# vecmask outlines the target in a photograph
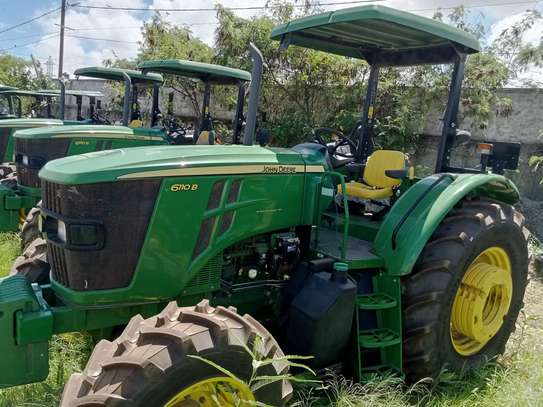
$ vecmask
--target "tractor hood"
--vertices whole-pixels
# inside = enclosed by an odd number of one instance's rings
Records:
[[[266,173],[272,175],[324,171],[324,164],[313,161],[307,165],[302,155],[290,149],[274,149],[257,146],[223,145],[207,146],[203,144],[193,146],[164,146],[142,147],[96,152],[49,161],[40,172],[40,178],[56,183],[67,184],[82,184],[123,180],[132,180],[145,178],[214,175],[247,174]]]
[[[7,128],[5,127],[14,128],[24,128],[28,129],[30,127],[58,126],[62,126],[64,121],[56,119],[38,118],[16,118],[14,119],[5,119],[0,121],[0,128]]]
[[[131,128],[122,126],[104,125],[66,125],[58,128],[44,127],[18,131],[15,136],[16,138],[33,139],[62,138],[91,138],[95,139],[100,138],[113,139],[164,140],[163,131],[159,129],[137,128]],[[1,122],[3,126],[4,121]]]

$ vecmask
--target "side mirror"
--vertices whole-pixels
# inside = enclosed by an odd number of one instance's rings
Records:
[[[457,128],[456,133],[455,142],[455,146],[464,146],[470,142],[471,140],[471,133],[467,130],[458,130]]]

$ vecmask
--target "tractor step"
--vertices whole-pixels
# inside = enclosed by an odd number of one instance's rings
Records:
[[[357,296],[357,304],[359,309],[366,310],[375,310],[388,309],[393,308],[397,306],[397,301],[392,297],[386,294],[382,293],[374,293],[370,294],[365,294]]]
[[[362,347],[367,348],[382,348],[386,347],[400,344],[401,340],[400,335],[387,328],[380,328],[378,329],[366,330],[360,331],[359,338],[359,342]]]

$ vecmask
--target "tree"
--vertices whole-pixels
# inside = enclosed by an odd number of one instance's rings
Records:
[[[193,36],[192,32],[186,27],[173,25],[165,20],[161,13],[156,13],[149,22],[144,23],[142,30],[143,38],[140,47],[140,51],[138,57],[138,61],[158,59],[179,59],[192,60],[200,62],[211,62],[213,55],[213,49],[199,39]],[[194,111],[195,116],[199,119],[201,114],[200,109],[202,91],[201,84],[189,79],[167,76],[165,82],[165,86],[170,88],[177,92],[189,100]]]

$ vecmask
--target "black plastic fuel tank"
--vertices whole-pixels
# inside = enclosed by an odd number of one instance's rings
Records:
[[[348,343],[352,326],[357,290],[355,282],[343,273],[338,279],[338,274],[327,272],[318,272],[307,276],[299,292],[292,300],[287,312],[287,321],[284,334],[285,342],[283,346],[287,353],[292,354],[314,356],[308,364],[315,367],[322,367],[338,362],[341,352]]]

